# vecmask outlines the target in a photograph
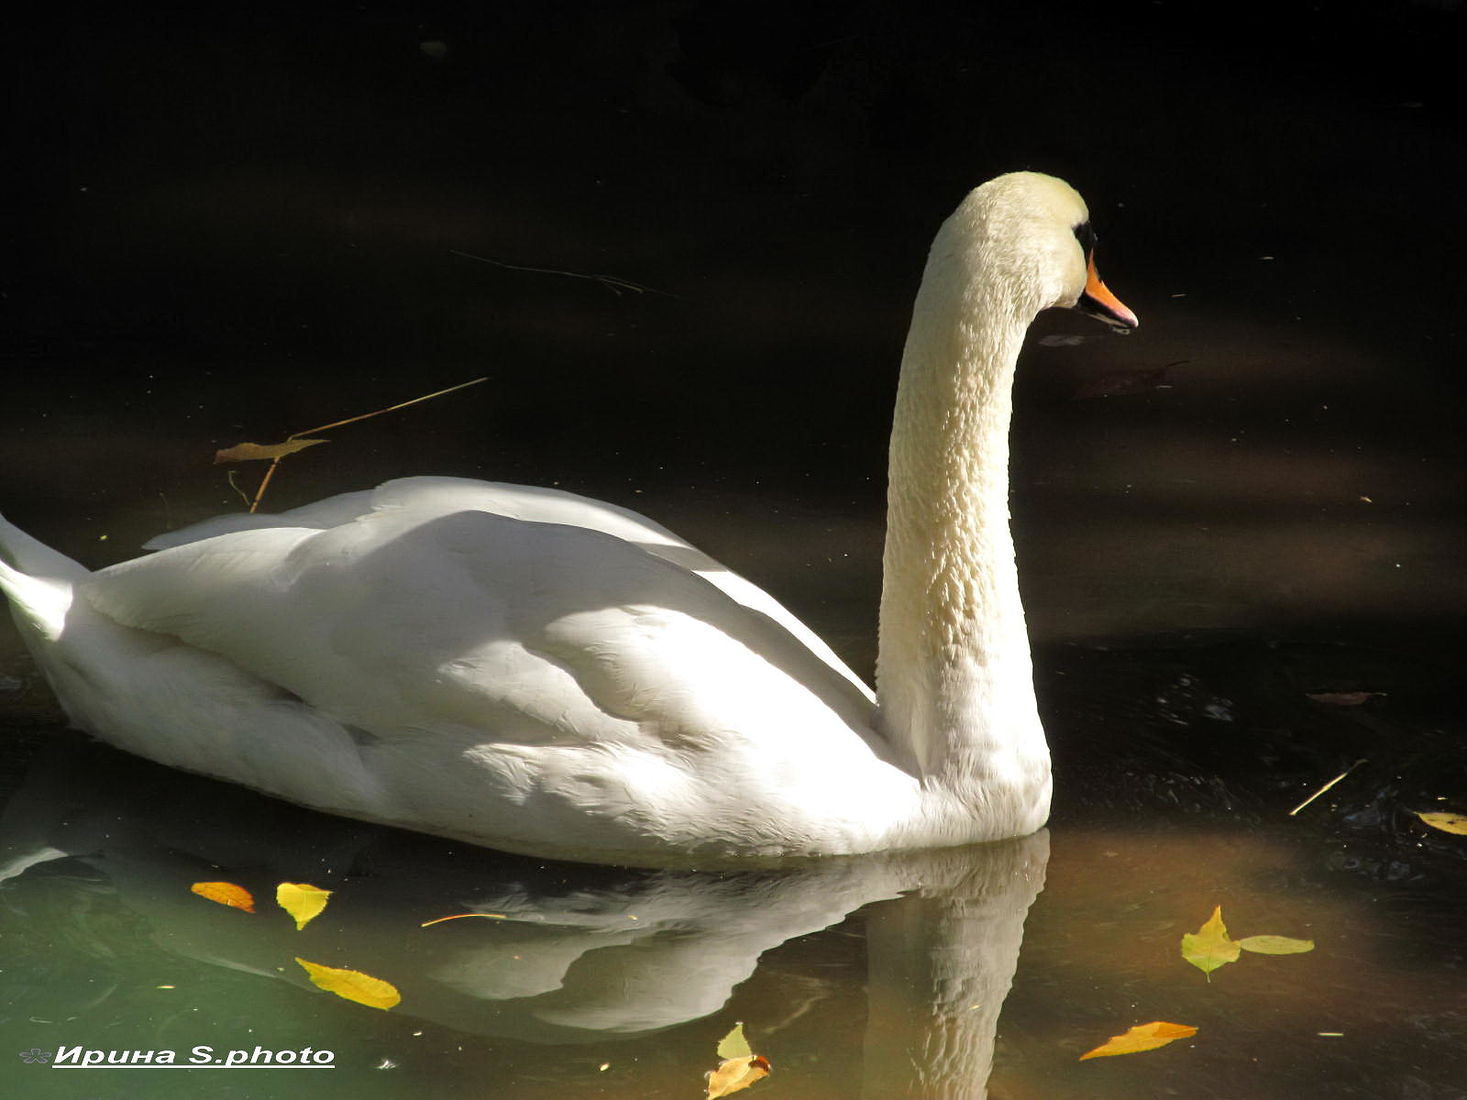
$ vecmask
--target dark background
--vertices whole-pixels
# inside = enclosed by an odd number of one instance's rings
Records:
[[[16,523],[94,566],[129,555],[152,532],[238,505],[211,453],[243,439],[266,441],[484,374],[487,385],[341,431],[285,466],[269,500],[279,508],[408,473],[451,473],[557,485],[644,509],[786,599],[865,672],[872,657],[889,410],[908,311],[930,235],[968,188],[1001,171],[1033,167],[1069,178],[1090,200],[1106,280],[1143,320],[1125,341],[1072,314],[1043,317],[1018,384],[1014,463],[1016,532],[1036,643],[1223,630],[1369,640],[1453,662],[1466,592],[1460,564],[1463,231],[1462,16],[1456,4],[1375,3],[950,5],[832,0],[828,3],[362,4],[301,13],[265,3],[211,11],[181,4],[36,7],[4,36],[11,111],[3,173],[8,220],[0,269],[0,505]]]
[[[1165,987],[1154,983],[1157,936],[1222,900],[1235,931],[1319,936],[1315,978],[1253,960],[1207,988],[1208,1017],[1233,1030],[1190,1058],[1105,1067],[1173,1082],[1177,1092],[1458,1096],[1463,837],[1427,830],[1416,813],[1463,809],[1463,282],[1467,270],[1462,59],[1467,53],[1459,5],[1382,2],[34,4],[0,33],[7,107],[0,164],[0,510],[22,527],[94,567],[129,556],[156,531],[240,505],[213,450],[264,441],[483,375],[485,385],[328,434],[333,442],[289,459],[270,494],[277,509],[415,472],[555,484],[646,511],[785,600],[862,673],[873,662],[883,522],[885,450],[903,333],[930,237],[964,193],[1017,167],[1070,179],[1089,200],[1107,283],[1141,316],[1127,339],[1073,313],[1040,318],[1018,375],[1012,470],[1018,547],[1041,709],[1056,761],[1055,856],[1007,1008],[999,1076],[1044,1082],[1088,1020],[1098,1036]],[[356,844],[312,842],[299,812],[58,734],[52,701],[0,614],[0,794],[13,818],[60,822],[46,840],[127,850],[157,838],[170,867],[200,838],[223,836],[237,866],[274,837],[301,835],[290,865]],[[149,889],[98,904],[91,868],[26,874],[12,904],[21,916],[18,1019],[82,1019],[101,1034],[155,1036],[171,947],[189,923]],[[865,972],[859,928],[800,939],[742,992],[742,1019],[780,1012],[820,985],[840,996],[804,1017],[831,1062],[847,1048],[838,1031],[862,1009],[839,975]],[[428,1031],[441,1080],[515,1082],[562,1068],[505,1044]],[[255,1025],[311,1012],[251,977],[208,968],[199,1016]],[[360,1047],[395,1055],[412,1016],[361,1029]],[[415,897],[429,889],[367,856],[369,881]],[[601,873],[548,870],[578,900]],[[648,1039],[644,1066],[677,1057],[672,1040]],[[500,857],[445,851],[462,869],[500,864]],[[1300,815],[1287,812],[1340,773],[1350,774]],[[356,824],[317,823],[318,836],[361,835]]]

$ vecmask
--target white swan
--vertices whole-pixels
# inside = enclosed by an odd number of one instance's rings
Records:
[[[1007,437],[1013,369],[1028,325],[1042,308],[1077,306],[1124,330],[1137,322],[1096,276],[1086,207],[1067,183],[1036,173],[1010,173],[975,189],[939,231],[928,260],[904,353],[893,430],[876,695],[770,596],[640,514],[563,492],[445,478],[407,478],[275,516],[224,517],[154,541],[158,552],[92,573],[0,520],[0,580],[22,632],[73,723],[122,748],[180,768],[232,780],[318,809],[536,855],[647,866],[832,854],[967,843],[1030,833],[1047,820],[1051,788],[1048,750],[1036,711],[1029,652],[1008,525]]]

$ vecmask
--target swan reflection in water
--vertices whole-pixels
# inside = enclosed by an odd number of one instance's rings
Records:
[[[870,998],[860,1072],[865,1097],[982,1097],[991,1066],[998,1014],[1015,970],[1026,913],[1043,885],[1048,835],[968,848],[820,860],[786,868],[721,872],[635,870],[539,862],[314,814],[236,788],[181,775],[66,735],[41,758],[0,820],[6,923],[25,916],[27,883],[71,869],[77,891],[114,893],[161,947],[184,958],[314,989],[292,957],[358,969],[394,983],[403,995],[393,1017],[408,1016],[472,1034],[543,1044],[599,1044],[630,1040],[704,1018],[722,1009],[768,951],[796,937],[826,930],[860,911],[867,944]],[[336,891],[324,914],[298,934],[288,919],[253,919],[190,894],[190,883],[223,878],[253,888],[263,914],[277,881],[309,881]],[[421,929],[423,920],[460,912],[493,913],[504,919],[457,921]],[[325,998],[314,1003],[349,1020],[366,1008]],[[753,1031],[778,1058],[778,1035]],[[45,1048],[55,1031],[18,1040]]]

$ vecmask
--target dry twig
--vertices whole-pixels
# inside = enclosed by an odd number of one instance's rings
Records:
[[[1363,758],[1356,761],[1348,768],[1325,784],[1289,812],[1289,816],[1294,816],[1341,781],[1360,765],[1367,761]]]
[[[255,513],[282,460],[289,454],[322,440],[303,441],[302,438],[374,417],[451,393],[488,380],[482,377],[384,408],[291,434],[280,444],[265,446],[243,444],[217,452],[215,462],[237,461],[252,458],[270,458],[270,464],[252,498],[248,500],[250,513]],[[231,472],[230,484],[239,491]]]

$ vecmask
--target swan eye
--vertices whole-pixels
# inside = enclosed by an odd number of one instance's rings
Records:
[[[1087,258],[1093,253],[1096,242],[1096,234],[1088,221],[1074,227],[1073,231]]]

